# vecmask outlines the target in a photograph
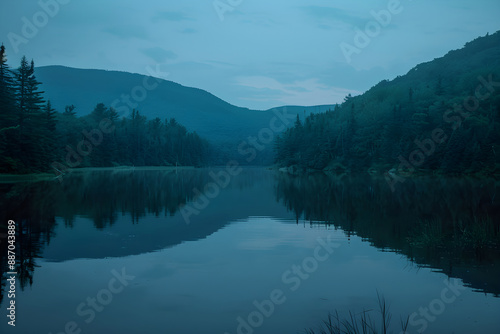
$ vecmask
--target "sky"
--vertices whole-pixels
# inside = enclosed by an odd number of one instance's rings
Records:
[[[153,68],[156,76],[188,86],[203,89],[232,104],[253,109],[265,109],[285,105],[315,105],[340,103],[347,94],[358,95],[382,80],[405,74],[416,65],[445,55],[448,51],[463,47],[466,42],[500,29],[500,0],[278,0],[115,0],[0,0],[0,40],[5,46],[10,66],[16,69],[23,54],[35,61],[36,66],[61,65],[72,67],[112,70],[149,74]]]

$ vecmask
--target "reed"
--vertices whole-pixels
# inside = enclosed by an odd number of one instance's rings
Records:
[[[328,317],[322,323],[317,329],[305,329],[304,334],[387,334],[389,331],[392,315],[389,310],[389,307],[384,297],[380,296],[377,292],[380,317],[380,323],[378,324],[372,319],[371,314],[374,310],[365,310],[357,314],[350,311],[346,317],[340,317],[338,310],[333,313],[329,313]],[[406,332],[408,327],[409,317],[402,319],[400,324],[402,332]]]

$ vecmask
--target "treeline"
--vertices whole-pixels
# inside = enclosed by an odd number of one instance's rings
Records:
[[[206,164],[211,150],[207,141],[201,138],[195,133],[190,132],[173,118],[163,120],[159,118],[149,120],[136,110],[129,115],[120,115],[112,108],[100,103],[87,116],[77,117],[74,106],[67,106],[63,112],[58,112],[52,108],[50,101],[45,99],[40,88],[41,83],[36,79],[34,62],[29,63],[24,56],[17,70],[11,70],[7,63],[5,48],[2,44],[0,51],[0,173],[23,173],[40,172],[52,170],[57,172],[71,167],[104,167],[121,165],[150,166],[169,166],[173,165],[198,166]]]
[[[207,161],[210,154],[210,145],[195,133],[188,132],[186,128],[174,119],[164,121],[158,118],[149,121],[136,110],[133,110],[130,116],[120,118],[115,110],[100,103],[95,108],[89,115],[77,118],[71,105],[62,113],[57,115],[57,132],[60,137],[60,142],[66,145],[60,148],[59,156],[62,158],[56,162],[56,169],[59,162],[68,167],[88,166],[101,167],[121,165],[136,166],[203,166]]]
[[[300,169],[359,170],[376,169],[400,174],[421,170],[428,170],[450,173],[500,173],[500,56],[500,32],[493,35],[479,38],[469,43],[462,49],[450,52],[444,57],[417,66],[404,76],[388,81],[384,80],[362,95],[355,97],[347,96],[344,102],[333,110],[319,114],[313,114],[302,121],[298,119],[295,124],[276,140],[276,163],[281,166],[295,166]]]

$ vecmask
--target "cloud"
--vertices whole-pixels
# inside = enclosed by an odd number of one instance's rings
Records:
[[[308,15],[318,21],[319,26],[324,29],[330,26],[325,23],[328,22],[338,22],[346,24],[352,26],[364,26],[367,21],[367,17],[362,17],[354,15],[345,10],[337,8],[322,6],[311,5],[309,6],[301,6],[300,9],[304,11]]]
[[[281,90],[265,88],[259,88],[245,87],[243,91],[239,91],[240,94],[245,94],[239,97],[241,100],[248,101],[257,101],[266,103],[267,106],[270,102],[278,104],[283,95],[283,93]],[[269,109],[268,107],[263,109]]]
[[[181,12],[173,11],[164,11],[158,13],[152,18],[152,22],[165,21],[172,21],[176,22],[185,21],[193,21],[193,19],[189,17],[185,14]]]
[[[250,94],[250,98],[255,98],[259,99],[266,95],[269,99],[273,99],[287,105],[308,105],[333,104],[341,101],[348,94],[357,95],[361,93],[360,91],[346,89],[344,88],[327,86],[320,83],[317,78],[312,78],[291,83],[284,84],[273,78],[260,76],[237,77],[237,84],[254,90],[255,95]]]
[[[116,25],[111,27],[105,28],[102,31],[116,36],[123,39],[129,39],[133,38],[142,39],[147,39],[148,35],[144,27],[135,25],[130,25]]]
[[[152,48],[141,49],[141,52],[152,59],[156,62],[158,63],[162,63],[166,61],[168,59],[176,59],[177,55],[173,52],[168,50],[166,50],[160,47],[150,47]]]

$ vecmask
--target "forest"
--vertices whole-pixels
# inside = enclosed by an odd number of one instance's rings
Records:
[[[338,172],[353,171],[367,171],[385,174],[395,178],[413,173],[481,174],[491,175],[500,173],[500,32],[468,42],[464,48],[450,52],[443,57],[416,66],[405,75],[382,81],[360,96],[347,95],[342,103],[325,112],[313,113],[304,119],[297,118],[296,123],[279,136],[274,143],[276,165],[294,172],[321,170]],[[34,62],[23,57],[18,68],[13,71],[7,63],[5,48],[2,44],[0,58],[0,173],[22,174],[52,171],[59,175],[69,168],[85,167],[142,166],[193,166],[197,167],[227,162],[224,145],[216,147],[172,118],[160,118],[148,119],[135,109],[125,117],[112,108],[100,103],[86,113],[75,113],[75,105],[68,105],[62,110],[54,110],[50,101],[44,94],[36,77]]]
[[[276,164],[294,172],[310,170],[390,172],[394,175],[406,175],[416,172],[426,173],[471,174],[479,173],[488,175],[500,173],[500,32],[468,42],[463,49],[452,51],[445,56],[416,66],[405,75],[390,81],[384,80],[360,96],[347,96],[343,103],[325,113],[313,114],[302,121],[298,118],[294,125],[279,137],[275,144]]]
[[[136,109],[126,117],[120,117],[113,108],[100,103],[85,116],[77,117],[74,104],[66,106],[64,111],[55,110],[40,88],[41,82],[37,81],[34,61],[29,62],[24,56],[16,70],[12,70],[7,62],[6,50],[3,44],[0,50],[0,173],[20,174],[46,172],[63,173],[67,168],[85,167],[140,166],[201,166],[207,163],[211,150],[209,143],[194,132],[190,132],[173,118],[157,118],[149,120]]]

